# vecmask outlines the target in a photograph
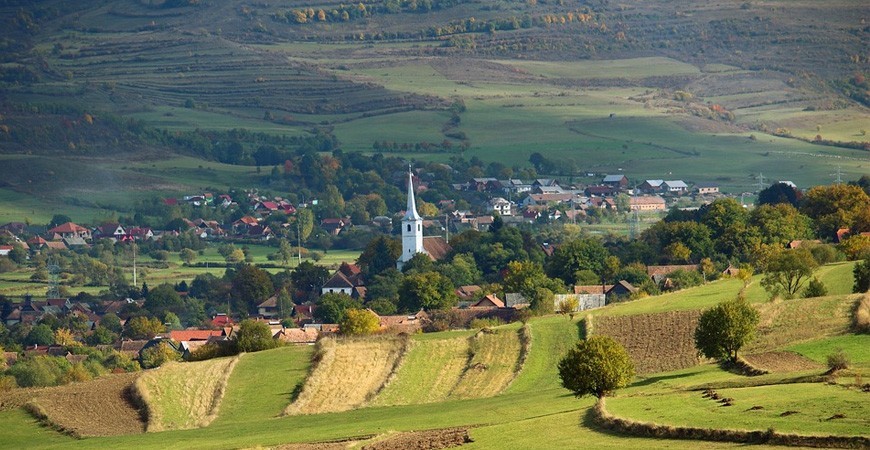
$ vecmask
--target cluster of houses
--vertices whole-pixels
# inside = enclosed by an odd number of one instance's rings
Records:
[[[493,178],[474,178],[466,183],[456,184],[452,187],[458,190],[483,192],[494,196],[487,201],[486,210],[490,213],[497,213],[508,220],[533,221],[545,215],[551,220],[565,219],[574,220],[585,215],[590,208],[601,208],[607,210],[617,210],[616,197],[621,194],[630,195],[628,208],[633,211],[664,211],[667,207],[667,198],[691,195],[702,200],[708,201],[720,195],[718,185],[713,183],[699,183],[691,187],[683,180],[646,180],[632,189],[629,180],[625,175],[607,175],[597,184],[581,187],[563,187],[557,179],[538,179],[528,182],[516,179],[500,180]],[[469,211],[454,211],[454,221],[461,223],[471,220]],[[523,199],[517,202],[510,200],[515,197]]]

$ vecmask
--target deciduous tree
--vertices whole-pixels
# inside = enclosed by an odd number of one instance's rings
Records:
[[[785,250],[772,257],[768,264],[761,285],[772,295],[782,295],[786,298],[793,298],[813,272],[818,264],[809,251],[803,248]]]
[[[702,313],[695,331],[695,345],[700,354],[710,358],[719,359],[727,359],[732,362],[736,362],[738,350],[753,340],[759,319],[758,311],[754,308],[743,298],[738,298],[734,300],[723,302],[712,308]]]
[[[342,334],[349,335],[366,335],[374,333],[380,328],[379,318],[370,311],[362,309],[351,309],[346,312],[345,318],[340,323],[340,330]]]
[[[575,396],[580,397],[590,395],[600,398],[629,383],[635,374],[634,366],[629,355],[622,345],[610,337],[602,335],[593,336],[588,339],[579,341],[558,364],[559,373],[563,386],[573,392]]]

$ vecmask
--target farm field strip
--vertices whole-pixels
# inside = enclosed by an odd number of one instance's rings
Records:
[[[239,357],[221,358],[198,362],[170,363],[144,373],[136,382],[138,393],[147,405],[149,419],[147,428],[149,432],[155,432],[169,430],[180,430],[206,426],[216,418],[224,393],[228,379]]]
[[[32,401],[32,407],[45,415],[48,422],[75,436],[105,436],[141,433],[145,432],[145,425],[141,420],[138,410],[131,402],[128,392],[140,373],[129,373],[104,376],[95,380],[42,389]]]
[[[509,328],[503,328],[492,331],[482,331],[476,336],[470,340],[471,354],[465,371],[449,395],[450,398],[459,399],[479,398],[497,395],[505,389],[515,377],[521,350],[521,343],[517,330]]]
[[[395,338],[391,339],[360,339],[342,340],[330,339],[318,341],[318,360],[295,402],[286,407],[285,413],[291,415],[346,411],[363,405],[377,394],[393,371],[399,359],[406,351],[406,339]]]
[[[404,358],[394,377],[368,406],[388,406],[405,404],[432,403],[446,400],[452,390],[459,381],[468,360],[469,343],[467,337],[455,337],[450,339],[412,340],[408,353]]]

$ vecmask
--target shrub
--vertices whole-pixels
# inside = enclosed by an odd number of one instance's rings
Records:
[[[818,278],[814,277],[808,284],[807,288],[804,291],[804,298],[821,297],[827,295],[828,292],[825,286]]]
[[[5,375],[0,375],[0,392],[7,391],[18,387],[16,380],[13,376]]]
[[[60,384],[65,384],[73,382],[79,382],[91,380],[93,376],[83,364],[76,364],[69,368],[63,375],[60,380]]]
[[[594,336],[586,340],[579,341],[558,364],[559,373],[563,386],[573,392],[576,396],[580,397],[590,394],[600,398],[619,388],[628,384],[634,376],[635,372],[634,366],[627,352],[623,346],[609,336]]]
[[[380,327],[380,323],[378,318],[375,314],[368,310],[358,309],[348,309],[344,318],[340,323],[340,329],[342,334],[349,335],[366,335],[374,333],[378,331]]]
[[[190,357],[190,361],[201,361],[220,357],[231,356],[238,354],[238,347],[232,343],[224,344],[212,343],[204,345],[193,351]]]
[[[847,355],[843,351],[842,349],[838,349],[827,356],[826,361],[829,369],[829,373],[833,373],[837,371],[847,369],[850,365],[850,361]]]
[[[497,317],[491,317],[489,318],[476,318],[471,321],[469,327],[473,329],[478,329],[489,328],[499,326],[505,324],[502,320]]]
[[[267,324],[249,319],[241,321],[236,337],[236,343],[240,352],[254,352],[274,348],[277,346],[277,342],[273,339],[271,331]]]
[[[854,278],[853,293],[862,293],[870,291],[870,258],[862,262],[858,262],[854,267],[853,272]]]
[[[65,372],[71,368],[70,363],[64,358],[45,356],[39,356],[19,361],[8,370],[9,374],[13,376],[20,387],[38,387],[53,386],[57,385],[61,382]]]
[[[181,360],[181,355],[167,342],[161,342],[157,344],[142,350],[140,357],[140,363],[142,368],[146,369],[159,367],[167,362]]]
[[[853,314],[853,331],[860,333],[870,333],[870,293],[867,293],[856,302]]]

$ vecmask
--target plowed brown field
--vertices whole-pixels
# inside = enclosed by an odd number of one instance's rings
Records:
[[[779,352],[769,352],[746,355],[742,357],[754,367],[772,372],[786,372],[804,370],[820,369],[822,366],[815,362],[797,353],[785,351]]]
[[[50,423],[76,436],[106,436],[142,433],[146,430],[139,411],[129,400],[129,389],[140,373],[127,373],[105,376],[91,381],[44,389],[31,402],[31,409],[35,409],[42,413]]]
[[[624,346],[633,360],[637,373],[642,374],[675,370],[698,365],[699,359],[694,344],[694,332],[700,315],[700,311],[674,311],[662,313],[634,315],[630,316],[614,316],[594,317],[593,333],[597,335],[606,335],[612,337]]]

